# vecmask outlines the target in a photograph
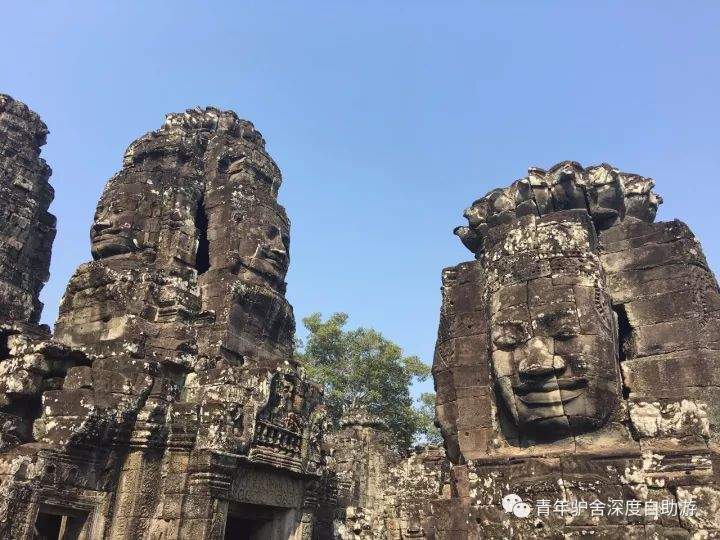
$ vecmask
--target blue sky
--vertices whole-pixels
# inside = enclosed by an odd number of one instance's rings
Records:
[[[299,318],[311,312],[348,311],[352,325],[373,326],[414,354],[431,363],[438,319],[441,269],[470,257],[451,232],[472,200],[523,175],[529,165],[548,166],[568,158],[588,165],[606,161],[628,171],[654,177],[665,200],[659,219],[683,218],[697,234],[715,271],[720,263],[720,242],[716,235],[720,194],[718,141],[720,81],[720,3],[714,1],[558,2],[372,2],[210,2],[55,2],[47,1],[7,2],[2,9],[3,22],[0,88],[39,112],[52,131],[43,152],[54,171],[51,181],[57,194],[51,211],[59,217],[50,280],[43,292],[44,321],[52,325],[65,284],[78,264],[90,258],[88,234],[96,202],[107,179],[120,168],[122,152],[133,139],[161,125],[165,113],[204,104],[233,109],[259,127],[285,176],[280,198],[292,220],[292,260],[287,292]],[[429,381],[415,391],[430,389]]]

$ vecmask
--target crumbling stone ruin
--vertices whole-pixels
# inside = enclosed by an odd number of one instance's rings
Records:
[[[358,406],[346,412],[337,431],[330,430],[321,392],[293,358],[294,314],[284,295],[289,259],[289,221],[277,199],[281,176],[255,127],[232,112],[205,107],[168,115],[163,126],[130,144],[121,169],[105,186],[90,233],[92,260],[79,267],[68,284],[53,333],[40,323],[39,292],[47,277],[56,220],[47,210],[53,197],[49,168],[39,156],[48,130],[35,113],[6,95],[0,99],[0,539],[281,539],[310,540],[530,538],[720,538],[718,425],[720,418],[720,292],[697,241],[683,222],[653,223],[660,200],[650,179],[602,165],[588,168],[566,161],[546,171],[535,168],[507,188],[493,190],[464,212],[469,224],[454,231],[476,258],[443,271],[443,301],[433,371],[444,448],[424,446],[399,454],[383,422]]]
[[[334,535],[344,540],[387,539],[395,540],[433,538],[435,528],[430,503],[443,495],[443,489],[449,485],[449,463],[442,448],[429,445],[414,449],[409,456],[400,456],[390,438],[387,426],[379,419],[360,407],[349,411],[343,416],[340,431],[327,435],[331,469],[334,473],[336,490]]]
[[[46,277],[54,226],[46,210],[53,194],[47,183],[49,168],[36,156],[47,129],[25,106],[3,96],[1,122],[3,138],[3,216],[13,216],[2,224],[2,305],[11,322],[3,326],[0,354],[3,426],[0,459],[0,538],[307,538],[312,534],[324,469],[321,447],[325,418],[320,389],[307,380],[292,358],[293,312],[284,296],[289,257],[289,221],[276,199],[281,180],[279,169],[265,151],[263,138],[253,125],[230,112],[209,108],[168,115],[163,127],[134,141],[125,153],[122,170],[110,179],[99,202],[91,232],[93,261],[80,266],[68,284],[53,337],[17,325],[38,322],[37,292]]]
[[[696,239],[682,221],[653,223],[661,198],[654,193],[651,179],[621,172],[607,164],[585,168],[574,162],[562,162],[547,171],[531,167],[527,176],[474,202],[464,213],[469,224],[454,231],[476,258],[443,271],[443,305],[433,370],[437,393],[437,416],[452,465],[452,498],[434,503],[439,538],[572,538],[586,536],[608,538],[713,538],[720,536],[720,497],[716,427],[720,419],[720,292]],[[625,504],[621,513],[596,504]]]

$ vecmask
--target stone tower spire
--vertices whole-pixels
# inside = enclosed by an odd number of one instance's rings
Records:
[[[716,425],[720,412],[718,330],[720,326],[720,291],[696,238],[682,221],[654,222],[662,198],[652,191],[652,179],[623,172],[607,164],[583,168],[578,162],[564,161],[547,170],[531,167],[526,176],[475,201],[464,213],[468,223],[454,231],[476,259],[443,270],[442,306],[433,369],[437,397],[436,413],[452,468],[451,498],[435,504],[433,513],[447,517],[437,527],[438,537],[468,538],[489,537],[526,538],[580,536],[630,537],[717,534],[717,510],[720,500]],[[606,513],[557,513],[558,504],[595,507],[615,498],[646,510],[637,520],[615,521]],[[654,507],[695,503],[698,513],[676,512],[674,522],[651,515]],[[550,505],[548,514],[540,511],[544,503]]]
[[[292,356],[293,310],[285,298],[285,277],[289,262],[289,220],[276,199],[282,175],[266,151],[263,138],[250,122],[239,119],[235,113],[210,107],[169,114],[163,126],[131,143],[124,155],[123,168],[109,180],[100,199],[90,234],[94,261],[81,266],[71,280],[61,306],[55,336],[68,345],[83,347],[95,354],[127,354],[154,359],[173,369],[184,370],[222,358],[239,364],[278,365]]]
[[[22,103],[5,94],[0,94],[0,323],[11,321],[29,323],[38,323],[43,305],[39,302],[39,294],[49,275],[51,249],[55,234],[55,217],[47,211],[54,197],[54,191],[48,181],[52,170],[40,156],[40,149],[45,143],[48,130],[37,114]]]

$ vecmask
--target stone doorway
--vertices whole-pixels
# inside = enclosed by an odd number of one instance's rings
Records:
[[[295,512],[290,509],[241,503],[229,503],[228,512],[224,536],[225,540],[286,540],[292,533],[295,525],[294,521]]]

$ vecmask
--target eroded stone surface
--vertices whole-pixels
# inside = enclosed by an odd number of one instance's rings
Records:
[[[157,359],[171,369],[183,370],[221,358],[237,364],[243,359],[274,367],[291,357],[294,320],[291,307],[284,297],[286,274],[289,262],[289,222],[276,197],[281,182],[280,171],[265,150],[263,138],[253,125],[230,112],[209,108],[168,115],[164,126],[132,143],[125,154],[122,170],[110,179],[101,197],[90,234],[94,261],[80,267],[72,278],[62,302],[55,337],[67,344],[105,355],[132,355]]]
[[[49,277],[50,251],[55,235],[55,217],[47,211],[54,197],[54,192],[48,181],[52,170],[40,156],[41,146],[45,145],[48,128],[37,115],[24,104],[5,94],[0,94],[0,323],[18,322],[37,323],[41,313],[42,305],[39,301],[40,290]]]
[[[442,449],[434,446],[417,447],[407,455],[400,455],[395,448],[384,423],[363,409],[351,409],[343,418],[340,431],[327,436],[331,467],[336,476],[338,491],[335,514],[334,536],[343,540],[433,538],[435,533],[435,521],[430,502],[442,496],[449,483],[449,464]]]
[[[321,392],[292,360],[293,312],[284,296],[289,257],[289,222],[277,199],[281,178],[258,130],[231,112],[209,108],[168,115],[163,126],[129,145],[121,171],[110,179],[99,202],[90,236],[93,260],[78,267],[64,295],[54,337],[36,323],[40,307],[37,296],[46,277],[55,222],[46,211],[52,197],[47,166],[37,156],[47,130],[34,113],[8,97],[0,95],[1,207],[10,217],[0,239],[0,537],[27,539],[61,526],[72,538],[265,538],[278,539],[641,538],[712,538],[720,536],[717,422],[720,417],[720,292],[697,241],[683,222],[653,223],[659,202],[651,179],[621,172],[606,164],[588,168],[566,161],[546,171],[532,167],[527,176],[474,202],[465,214],[469,224],[455,231],[476,258],[443,271],[443,302],[433,369],[444,449],[430,446],[398,454],[383,423],[362,409],[348,410],[339,431],[330,434]],[[589,504],[625,504],[623,513],[597,515]],[[686,509],[666,514],[656,511],[671,504]]]
[[[55,218],[47,211],[55,193],[48,182],[51,172],[50,168],[40,156],[40,148],[45,144],[48,130],[37,114],[22,103],[0,93],[0,451],[30,440],[32,431],[32,416],[39,409],[41,392],[51,385],[53,376],[62,370],[67,351],[56,347],[49,347],[41,342],[50,335],[47,327],[38,325],[42,307],[39,297],[41,289],[49,275],[50,252],[55,233]]]

